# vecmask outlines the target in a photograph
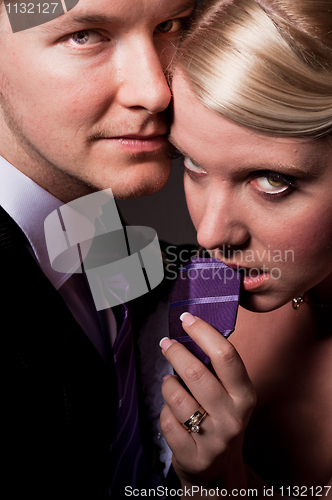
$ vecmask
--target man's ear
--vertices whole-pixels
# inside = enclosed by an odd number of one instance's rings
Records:
[[[4,2],[13,33],[29,29],[44,24],[61,16],[75,7],[79,2],[79,0],[57,0],[45,2],[41,0],[29,0],[22,2],[15,0],[8,0]]]

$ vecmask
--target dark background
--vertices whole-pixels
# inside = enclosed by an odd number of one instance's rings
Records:
[[[122,215],[127,225],[141,225],[151,227],[157,231],[159,239],[173,244],[196,243],[196,231],[190,219],[185,201],[183,185],[183,168],[180,160],[175,160],[173,164],[169,180],[162,190],[152,195],[130,200],[117,200],[117,204]]]

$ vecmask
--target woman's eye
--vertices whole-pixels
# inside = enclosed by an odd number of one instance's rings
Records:
[[[105,37],[99,33],[91,30],[87,30],[83,31],[79,31],[72,34],[71,33],[70,37],[67,39],[73,42],[73,44],[80,46],[87,45],[91,45],[99,42],[106,38]]]
[[[182,30],[187,26],[188,22],[188,18],[179,18],[177,19],[173,19],[165,21],[161,23],[156,27],[156,31],[163,34],[168,33],[174,33]]]
[[[258,190],[267,194],[272,195],[280,194],[287,191],[292,187],[296,187],[290,178],[280,174],[271,172],[272,173],[267,173],[263,176],[257,177],[250,182]]]
[[[185,169],[189,176],[190,175],[195,175],[197,176],[203,174],[203,175],[206,174],[206,171],[201,167],[195,163],[190,158],[186,157],[184,157],[184,165]]]

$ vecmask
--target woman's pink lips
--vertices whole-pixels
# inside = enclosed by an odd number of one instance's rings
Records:
[[[251,291],[256,289],[262,286],[269,278],[269,274],[265,272],[261,272],[263,273],[260,273],[255,276],[250,276],[250,274],[243,277],[242,284],[244,290],[247,291]]]
[[[269,279],[270,275],[266,271],[262,271],[258,268],[246,268],[242,266],[234,264],[226,264],[227,266],[240,272],[241,272],[242,279],[241,284],[241,288],[247,291],[251,291],[256,289],[260,287]]]

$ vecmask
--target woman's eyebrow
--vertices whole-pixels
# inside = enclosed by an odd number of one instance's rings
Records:
[[[168,138],[169,142],[180,152],[182,156],[187,158],[196,166],[200,168],[203,168],[200,164],[187,153],[179,147],[177,143],[171,135]]]
[[[168,137],[168,141],[178,150],[185,156],[187,156],[186,152],[178,145],[177,141],[173,138],[171,134]]]

